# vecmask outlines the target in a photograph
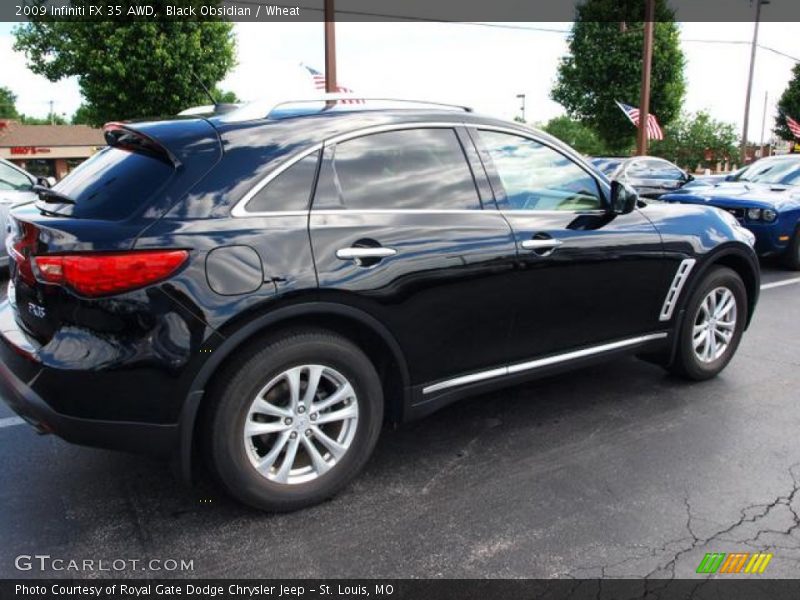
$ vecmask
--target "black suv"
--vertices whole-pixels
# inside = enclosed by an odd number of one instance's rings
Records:
[[[643,205],[627,187],[609,181],[572,150],[548,136],[525,127],[450,108],[346,106],[331,101],[269,109],[251,105],[221,116],[106,125],[107,147],[29,205],[13,210],[7,244],[12,262],[7,300],[0,305],[0,386],[3,398],[33,426],[77,443],[177,457],[184,474],[192,473],[193,458],[204,453],[220,481],[238,499],[264,509],[288,510],[318,502],[342,488],[365,465],[385,421],[400,422],[423,416],[464,396],[626,353],[641,355],[694,380],[712,377],[728,364],[753,313],[759,289],[759,271],[750,234],[722,210],[691,205]]]

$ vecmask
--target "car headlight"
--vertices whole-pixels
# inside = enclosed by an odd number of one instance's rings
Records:
[[[747,211],[747,216],[748,220],[755,221],[760,220],[762,212],[760,208],[749,208]]]
[[[773,209],[766,208],[768,209],[763,209],[762,214],[762,219],[767,222],[772,222],[776,220],[777,216],[777,212]]]

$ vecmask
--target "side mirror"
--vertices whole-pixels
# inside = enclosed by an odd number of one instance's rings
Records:
[[[695,180],[695,176],[692,174],[687,172],[685,180],[687,183]]]
[[[611,183],[611,194],[609,212],[618,215],[630,214],[636,207],[638,199],[638,194],[633,188],[614,179]]]
[[[53,178],[43,177],[37,177],[36,180],[36,184],[43,187],[48,188],[52,187],[51,181],[49,180]]]

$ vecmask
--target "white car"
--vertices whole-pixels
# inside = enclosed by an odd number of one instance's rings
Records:
[[[35,185],[42,185],[48,187],[53,183],[52,178],[38,178],[10,162],[0,158],[0,240],[4,241],[7,233],[6,228],[7,216],[12,206],[35,199],[36,195],[33,189]],[[0,243],[0,269],[7,268],[9,259],[4,243]]]

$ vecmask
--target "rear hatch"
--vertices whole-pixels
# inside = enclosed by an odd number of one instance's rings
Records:
[[[108,145],[51,189],[40,189],[35,202],[14,209],[9,218],[6,248],[10,256],[9,302],[14,306],[19,324],[42,344],[47,343],[59,329],[66,327],[84,328],[120,334],[125,320],[112,316],[120,310],[98,310],[98,302],[125,310],[120,295],[149,285],[165,278],[187,260],[188,249],[165,248],[138,252],[134,245],[139,234],[185,196],[194,184],[220,159],[221,149],[216,131],[204,119],[133,124],[110,124],[104,129]]]

